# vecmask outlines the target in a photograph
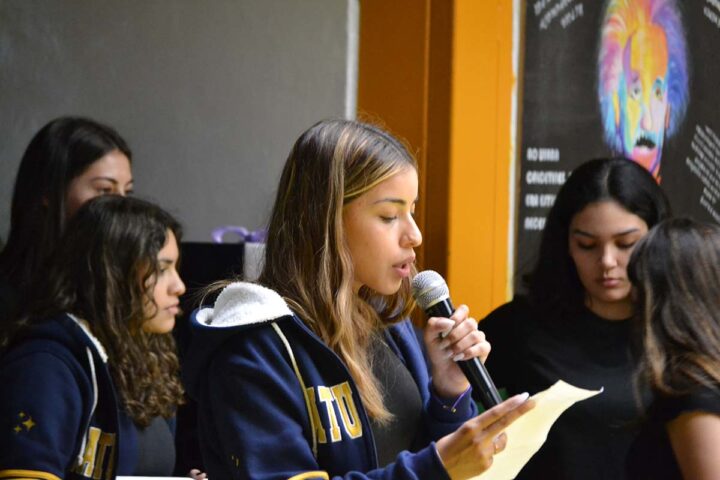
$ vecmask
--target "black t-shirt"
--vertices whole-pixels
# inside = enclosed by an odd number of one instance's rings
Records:
[[[629,478],[638,479],[679,479],[683,478],[674,454],[666,428],[666,424],[686,412],[705,412],[720,415],[720,391],[706,387],[699,387],[690,394],[670,397],[658,394],[648,413],[648,421],[644,424],[640,434],[632,446],[627,461]]]
[[[560,380],[581,388],[596,390],[604,387],[602,394],[577,403],[563,413],[552,427],[544,444],[518,475],[518,479],[608,479],[616,480],[625,478],[625,460],[627,452],[637,433],[639,410],[636,402],[633,385],[634,364],[630,351],[630,321],[607,321],[586,309],[573,316],[550,315],[530,305],[526,299],[520,297],[498,308],[480,323],[479,327],[485,334],[492,347],[486,366],[497,387],[511,395],[524,392],[534,394],[547,388]]]
[[[371,353],[373,361],[373,372],[380,384],[384,394],[385,408],[395,416],[388,424],[381,425],[371,419],[371,427],[377,451],[379,466],[383,467],[395,461],[398,454],[405,450],[411,450],[419,428],[423,409],[422,401],[418,387],[409,371],[399,358],[383,340],[378,339],[371,346]]]

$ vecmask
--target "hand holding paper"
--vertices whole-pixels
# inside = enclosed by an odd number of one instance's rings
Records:
[[[560,380],[546,390],[538,393],[532,397],[536,403],[535,408],[519,418],[506,429],[507,443],[504,449],[495,455],[491,468],[472,480],[507,480],[515,478],[522,468],[540,448],[546,440],[549,430],[562,413],[576,402],[592,397],[602,392],[602,389],[595,391],[577,388]]]

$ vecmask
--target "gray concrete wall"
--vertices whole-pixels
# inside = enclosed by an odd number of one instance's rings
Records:
[[[211,229],[228,224],[257,228],[263,226],[272,203],[279,174],[292,142],[303,130],[321,118],[355,115],[357,49],[357,0],[0,0],[0,237],[6,238],[12,186],[22,153],[33,134],[50,119],[67,114],[85,115],[114,126],[130,145],[134,153],[133,169],[137,195],[157,201],[184,221],[187,240],[209,241]]]

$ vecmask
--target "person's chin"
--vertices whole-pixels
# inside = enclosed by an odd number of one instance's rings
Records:
[[[146,322],[143,329],[146,333],[157,334],[163,334],[170,333],[173,329],[175,325],[175,316],[168,312],[166,315],[162,315],[162,317],[157,317],[150,320]]]
[[[373,288],[374,291],[381,295],[388,296],[393,295],[398,292],[402,284],[402,279],[395,281],[389,281],[382,285],[378,285],[378,288]]]
[[[629,290],[625,289],[611,289],[603,292],[597,297],[605,303],[613,304],[611,303],[621,303],[627,301],[629,298],[630,294]]]

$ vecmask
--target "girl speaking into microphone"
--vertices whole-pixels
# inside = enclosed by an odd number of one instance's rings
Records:
[[[429,365],[425,361],[408,316],[414,305],[410,293],[410,278],[414,273],[415,249],[423,241],[413,216],[418,194],[417,163],[398,140],[374,126],[354,121],[332,120],[317,123],[298,138],[284,166],[269,224],[265,264],[258,284],[226,282],[213,307],[198,310],[193,317],[194,340],[184,367],[188,392],[199,402],[199,427],[205,465],[210,478],[237,479],[309,479],[348,478],[459,479],[473,477],[490,467],[493,455],[505,447],[504,428],[534,405],[520,394],[477,417],[467,380],[453,359],[484,358],[490,347],[463,305],[449,318],[430,318],[425,334]]]

